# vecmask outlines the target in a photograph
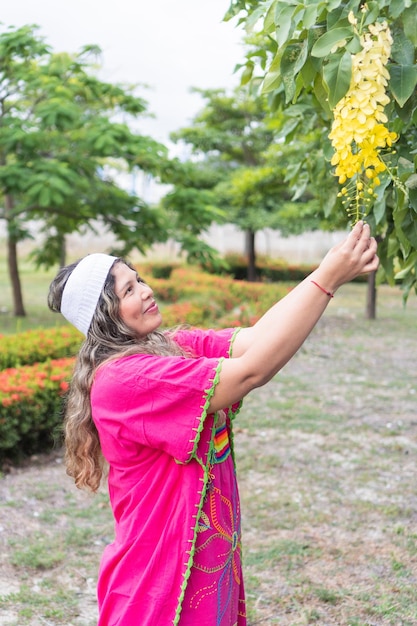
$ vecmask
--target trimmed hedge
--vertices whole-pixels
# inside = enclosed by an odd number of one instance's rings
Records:
[[[0,372],[0,463],[7,458],[15,460],[21,457],[52,448],[61,422],[62,396],[68,388],[68,383],[73,369],[74,357],[55,360],[50,360],[32,365],[6,369]]]
[[[83,337],[81,333],[76,329],[69,325],[55,328],[31,330],[11,335],[0,335],[0,370],[23,365],[28,365],[43,361],[50,358],[54,359],[63,357],[72,356],[76,354],[81,344]]]
[[[258,256],[256,263],[256,274],[259,280],[265,282],[269,281],[274,282],[278,282],[289,281],[298,282],[302,280],[316,268],[317,264],[290,264],[283,260]],[[226,255],[224,259],[227,265],[230,275],[236,279],[243,280],[247,279],[248,261],[244,255],[230,253]]]
[[[250,283],[243,281],[238,281],[228,277],[206,274],[197,269],[191,270],[187,268],[175,268],[169,281],[162,279],[154,279],[151,285],[154,290],[157,300],[163,303],[166,297],[170,303],[161,306],[164,327],[174,326],[183,323],[204,327],[222,327],[242,325],[247,325],[253,323],[272,305],[287,294],[289,290],[288,285],[278,284]]]
[[[317,268],[317,264],[291,264],[284,260],[280,259],[274,259],[264,256],[258,256],[256,262],[256,276],[259,281],[265,283],[270,282],[274,283],[281,282],[290,282],[297,283],[301,281],[313,271]],[[226,262],[228,275],[234,279],[243,281],[247,279],[248,262],[247,258],[243,255],[235,253],[230,253],[224,256],[224,261]],[[359,276],[354,279],[354,282],[366,282],[367,276]],[[216,275],[216,268],[211,267],[207,267],[206,271]]]

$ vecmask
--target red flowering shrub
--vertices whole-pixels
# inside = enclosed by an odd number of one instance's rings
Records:
[[[172,289],[176,291],[181,300],[171,304],[161,307],[164,327],[169,327],[183,323],[187,323],[193,326],[210,327],[223,327],[246,326],[253,324],[271,306],[288,293],[288,287],[281,284],[249,283],[244,281],[236,281],[229,277],[223,277],[207,274],[195,269],[178,268],[173,271],[170,281]]]
[[[54,442],[54,437],[61,422],[61,414],[62,396],[67,389],[74,362],[73,358],[54,359],[33,365],[6,369],[0,372],[0,462],[7,457],[15,458],[20,456],[50,449]]]
[[[21,365],[29,365],[34,363],[43,361],[49,358],[60,358],[75,355],[81,345],[82,339],[82,334],[71,325],[56,328],[31,330],[11,335],[0,336],[0,370]]]
[[[179,299],[181,294],[178,289],[178,286],[174,285],[170,279],[153,279],[150,285],[152,288],[157,299],[157,300],[167,302],[175,302]]]

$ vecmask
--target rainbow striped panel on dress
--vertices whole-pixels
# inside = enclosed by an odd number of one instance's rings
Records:
[[[220,463],[224,461],[229,455],[231,450],[230,447],[230,443],[226,423],[216,429],[214,437],[214,443],[215,463]]]

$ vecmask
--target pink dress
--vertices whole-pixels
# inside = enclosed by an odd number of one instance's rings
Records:
[[[112,361],[97,371],[91,393],[93,418],[99,433],[103,453],[109,464],[109,493],[115,521],[115,539],[104,551],[98,579],[99,626],[246,626],[241,559],[240,510],[232,447],[231,422],[240,407],[235,406],[216,415],[206,413],[208,404],[220,375],[223,358],[229,358],[235,330],[218,331],[182,331],[174,337],[180,345],[191,350],[195,358],[173,356],[135,355]]]

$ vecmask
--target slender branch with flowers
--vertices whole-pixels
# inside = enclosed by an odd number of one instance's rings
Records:
[[[329,135],[334,151],[331,163],[342,187],[339,194],[353,225],[365,216],[376,197],[375,189],[381,182],[379,176],[381,172],[389,172],[384,156],[398,138],[395,132],[390,132],[385,125],[388,121],[383,109],[390,101],[385,89],[390,77],[387,67],[393,41],[387,22],[377,22],[362,29],[363,19],[359,27],[357,19],[351,11],[348,19],[356,31],[361,45],[361,50],[352,56],[352,73],[350,85],[347,93],[336,105],[333,111],[333,124]]]

